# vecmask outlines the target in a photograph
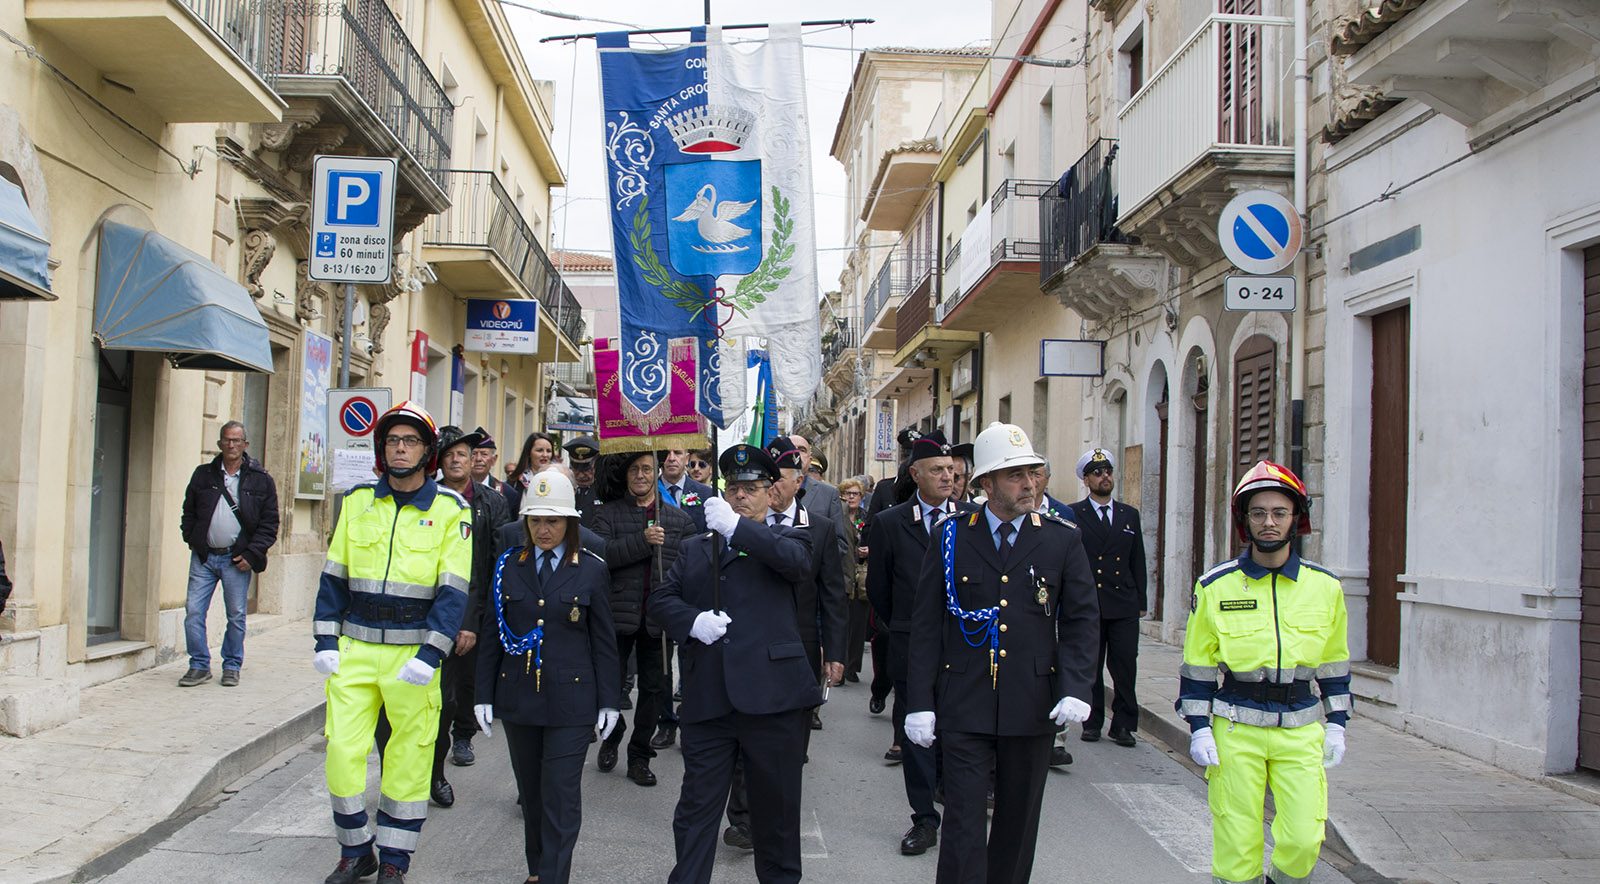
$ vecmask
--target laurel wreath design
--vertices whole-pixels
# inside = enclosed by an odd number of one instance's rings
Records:
[[[643,196],[633,218],[629,238],[634,261],[647,283],[655,287],[678,307],[690,313],[691,322],[714,303],[720,303],[745,316],[777,289],[780,282],[790,275],[795,248],[790,241],[794,227],[790,202],[775,185],[772,190],[774,208],[772,241],[766,256],[755,270],[741,279],[732,297],[708,296],[700,286],[682,279],[674,279],[653,247],[648,195]]]

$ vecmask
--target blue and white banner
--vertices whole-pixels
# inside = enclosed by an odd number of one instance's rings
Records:
[[[624,403],[642,414],[666,405],[668,339],[693,336],[701,341],[698,386],[699,411],[725,429],[744,408],[742,335],[765,336],[773,353],[778,390],[796,402],[809,397],[821,378],[809,149],[799,26],[775,26],[751,52],[725,42],[720,28],[695,29],[689,45],[665,50],[631,47],[627,33],[599,35],[609,192],[623,345],[621,374]]]

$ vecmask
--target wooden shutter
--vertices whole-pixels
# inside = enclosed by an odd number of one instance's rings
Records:
[[[1241,477],[1258,461],[1271,458],[1275,439],[1275,419],[1276,346],[1269,338],[1257,336],[1247,340],[1237,353],[1234,365],[1234,400],[1235,480]]]
[[[1228,23],[1219,25],[1218,52],[1219,75],[1218,79],[1220,112],[1218,140],[1223,143],[1262,144],[1262,93],[1261,72],[1262,64],[1261,25]],[[1219,13],[1237,15],[1261,15],[1261,0],[1220,0]]]
[[[1580,698],[1579,765],[1600,772],[1600,246],[1584,249],[1585,283],[1584,464],[1582,527],[1580,655]]]

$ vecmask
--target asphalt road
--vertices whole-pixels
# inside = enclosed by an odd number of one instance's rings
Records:
[[[1210,836],[1203,781],[1161,748],[1143,740],[1134,749],[1079,742],[1075,730],[1068,744],[1077,762],[1050,775],[1034,869],[1034,881],[1092,881],[1184,884],[1209,880]],[[98,880],[131,884],[157,881],[258,882],[320,882],[337,860],[319,740],[308,741],[240,782],[170,832],[147,836],[145,852]],[[900,770],[880,760],[891,739],[887,715],[869,715],[865,683],[835,689],[823,713],[825,729],[813,734],[802,812],[805,876],[838,884],[926,884],[934,879],[937,851],[913,858],[899,856],[898,843],[909,823]],[[524,874],[519,808],[503,738],[498,732],[493,739],[476,738],[477,764],[469,768],[446,767],[459,799],[452,809],[432,808],[408,880],[412,882],[522,882]],[[643,789],[623,777],[624,762],[611,774],[596,771],[591,752],[584,778],[584,826],[575,856],[575,882],[663,882],[673,863],[671,818],[681,782],[681,755],[676,747],[663,751],[653,765],[661,785]],[[719,844],[716,882],[755,881],[751,855]],[[1348,879],[1323,863],[1313,879],[1348,884]],[[377,794],[375,755],[368,794],[374,808]]]

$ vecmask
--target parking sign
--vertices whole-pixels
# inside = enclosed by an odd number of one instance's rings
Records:
[[[342,283],[382,284],[389,282],[392,270],[394,194],[398,163],[392,158],[370,158],[317,156],[314,165],[312,248],[309,275],[312,280]]]

